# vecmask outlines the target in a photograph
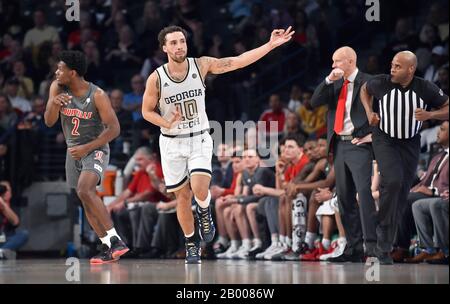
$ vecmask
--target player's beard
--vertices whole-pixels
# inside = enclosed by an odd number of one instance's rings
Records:
[[[185,60],[187,56],[186,55],[180,56],[182,57],[178,56],[174,55],[175,56],[171,56],[171,58],[174,62],[179,63],[183,63]]]

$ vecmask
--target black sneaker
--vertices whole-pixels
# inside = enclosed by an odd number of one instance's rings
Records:
[[[199,226],[200,235],[202,239],[203,240],[208,243],[212,241],[214,237],[215,233],[215,227],[212,219],[211,212],[211,205],[206,208],[202,208],[199,206],[197,206],[196,211],[197,215],[197,219]]]
[[[101,264],[111,263],[116,261],[118,260],[113,258],[111,249],[105,244],[102,244],[100,248],[100,252],[96,255],[90,259],[90,264],[96,265]]]
[[[111,244],[111,250],[112,256],[114,259],[118,259],[123,255],[129,251],[129,249],[121,239],[120,240],[117,236],[113,236],[110,238]]]
[[[201,264],[201,251],[200,242],[198,241],[190,240],[186,239],[186,244],[185,242],[186,249],[186,253],[185,264]]]
[[[247,259],[250,260],[255,260],[256,258],[256,256],[259,252],[260,253],[264,251],[262,247],[257,246],[253,246],[255,247],[252,247],[250,251],[248,253]]]

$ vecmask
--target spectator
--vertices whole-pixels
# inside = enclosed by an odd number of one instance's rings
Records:
[[[240,184],[242,180],[242,172],[244,168],[243,162],[241,157],[237,155],[233,155],[231,159],[232,166],[233,172],[233,178],[231,186],[228,188],[223,188],[215,186],[211,187],[211,192],[213,197],[215,196],[217,197],[215,202],[216,220],[217,228],[219,237],[217,241],[213,247],[216,255],[224,252],[229,246],[229,236],[227,232],[225,220],[224,216],[224,212],[225,208],[231,206],[232,202],[231,198],[236,194],[240,194]]]
[[[79,28],[71,32],[68,37],[67,46],[69,50],[73,49],[77,49],[81,48],[82,44],[82,39],[83,31],[88,31],[88,34],[93,41],[98,41],[100,37],[100,33],[97,31],[92,29],[92,17],[89,13],[85,11],[81,11],[80,14]]]
[[[403,215],[399,216],[400,221],[397,227],[397,233],[396,248],[391,255],[395,262],[401,262],[408,257],[408,252],[411,238],[415,230],[415,225],[412,210],[412,205],[418,200],[438,197],[449,188],[449,181],[448,176],[449,168],[448,159],[449,137],[449,125],[448,121],[444,121],[441,125],[437,137],[437,143],[441,145],[443,150],[432,159],[426,173],[418,184],[412,188],[408,196],[406,206],[399,212]],[[408,260],[411,262],[418,262],[423,260],[421,254],[419,256]]]
[[[133,121],[136,122],[143,119],[141,110],[142,106],[142,100],[145,89],[145,81],[143,77],[139,74],[135,74],[131,79],[131,85],[132,91],[124,95],[123,108],[128,111],[132,112],[133,117]]]
[[[288,104],[288,108],[290,111],[297,112],[299,109],[301,105],[301,101],[302,91],[299,85],[293,85],[291,88],[290,96],[290,100]]]
[[[166,57],[165,53],[158,47],[151,49],[150,55],[149,57],[145,59],[140,72],[141,76],[145,79],[147,79],[152,72],[158,67],[164,64],[166,61],[167,55]]]
[[[305,91],[302,96],[302,103],[298,111],[301,123],[301,127],[304,132],[310,137],[316,138],[320,138],[324,134],[326,134],[326,115],[328,108],[325,104],[315,108],[312,108],[311,103],[312,94],[308,91]]]
[[[259,196],[263,195],[272,197],[270,202],[265,208],[265,214],[270,224],[269,228],[272,236],[272,244],[263,252],[256,254],[256,258],[263,258],[268,260],[279,259],[290,251],[292,247],[292,228],[291,213],[292,207],[290,198],[286,197],[285,193],[289,185],[308,163],[309,159],[303,151],[303,144],[299,136],[290,136],[285,139],[284,146],[284,153],[282,158],[277,161],[276,166],[276,188],[258,185],[253,187],[253,191]],[[276,219],[272,218],[276,215]]]
[[[58,32],[54,27],[47,25],[46,20],[45,12],[41,9],[37,9],[34,13],[34,27],[26,32],[23,43],[23,47],[26,49],[30,49],[32,53],[33,61],[35,63],[35,67],[37,67],[36,63],[40,48],[44,42],[50,41],[54,41],[59,40]]]
[[[0,184],[0,260],[5,259],[14,259],[16,256],[16,251],[22,247],[28,241],[28,233],[26,230],[16,231],[20,223],[17,213],[12,209],[10,204],[12,196],[12,191],[9,182],[5,181],[1,181]]]
[[[438,72],[438,80],[436,84],[443,90],[444,94],[448,95],[449,91],[449,67],[447,66],[443,67],[441,67]]]
[[[107,53],[105,57],[105,62],[111,65],[116,67],[121,72],[113,74],[113,84],[120,87],[124,83],[130,79],[134,73],[138,72],[139,68],[142,63],[139,50],[137,45],[134,39],[134,33],[130,26],[126,25],[119,29],[119,39],[118,43],[111,48]]]
[[[217,149],[217,158],[218,164],[213,165],[212,172],[211,188],[211,192],[212,198],[216,198],[221,195],[225,188],[229,188],[231,185],[233,177],[233,168],[231,160],[231,156],[233,155],[231,147],[227,144],[220,144]]]
[[[132,114],[128,111],[124,110],[123,105],[123,100],[124,96],[122,91],[118,89],[113,89],[110,94],[110,98],[112,107],[115,112],[117,117],[121,124],[121,134],[112,142],[109,144],[112,146],[111,150],[111,154],[115,154],[123,152],[123,144],[126,139],[131,140],[131,134],[130,130],[132,129],[133,123]]]
[[[269,134],[274,132],[277,133],[281,133],[284,129],[286,117],[287,112],[283,106],[280,96],[277,94],[272,94],[269,99],[269,107],[271,108],[263,112],[259,120],[259,121],[266,122],[266,127],[265,131]],[[272,130],[271,127],[271,122],[276,122],[276,128]]]
[[[10,100],[13,107],[23,113],[26,113],[31,111],[31,105],[30,101],[19,96],[18,95],[19,88],[20,84],[20,80],[15,77],[9,78],[6,83],[5,92]]]
[[[426,70],[424,74],[424,79],[435,83],[438,81],[438,71],[448,60],[448,56],[443,46],[435,46],[432,51],[432,60],[431,64]]]
[[[4,131],[8,130],[9,128],[13,127],[17,120],[17,115],[14,110],[11,103],[9,98],[6,94],[0,93],[0,131],[1,129]],[[0,144],[2,144],[1,141]]]
[[[18,79],[20,86],[17,95],[25,99],[30,99],[31,97],[34,93],[34,84],[32,79],[28,77],[25,76],[26,70],[25,64],[23,61],[19,60],[14,63],[13,68],[14,77]]]
[[[419,236],[420,247],[424,248],[420,254],[414,258],[407,260],[407,262],[417,262],[424,261],[430,264],[449,264],[449,209],[449,189],[442,193],[440,198],[422,199],[415,202],[412,207],[413,209],[414,220],[416,224]],[[436,239],[437,246],[440,250],[436,251],[433,239],[433,232]]]
[[[156,207],[156,204],[162,200],[166,200],[165,196],[163,195],[152,181],[146,170],[151,163],[155,164],[155,173],[158,179],[162,179],[162,169],[154,154],[147,147],[140,147],[134,154],[135,166],[139,168],[126,190],[121,193],[116,199],[107,206],[107,210],[112,213],[115,225],[119,233],[127,242],[127,244],[131,244],[136,253],[144,252],[148,250],[151,243],[155,225],[156,225],[158,215]]]

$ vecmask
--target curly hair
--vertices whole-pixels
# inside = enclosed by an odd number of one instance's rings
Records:
[[[60,53],[59,60],[63,62],[67,65],[68,69],[69,68],[76,71],[79,76],[82,77],[86,74],[87,68],[87,63],[85,55],[82,52],[78,51],[63,51]]]
[[[175,32],[182,32],[186,39],[188,35],[186,30],[178,26],[171,25],[171,26],[166,27],[161,30],[158,35],[158,39],[160,48],[162,49],[163,45],[165,45],[166,41],[166,35]]]

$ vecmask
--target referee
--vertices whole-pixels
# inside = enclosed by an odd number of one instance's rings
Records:
[[[434,84],[421,78],[414,76],[417,65],[417,59],[414,53],[407,51],[403,51],[396,54],[391,62],[391,75],[378,75],[369,80],[361,89],[360,97],[365,109],[370,125],[379,127],[373,130],[372,144],[376,159],[379,165],[381,176],[379,210],[379,224],[377,228],[377,256],[381,264],[394,264],[390,255],[397,224],[406,205],[407,197],[413,182],[418,163],[420,148],[420,130],[424,121],[431,119],[444,120],[448,119],[449,107],[448,97]],[[373,96],[377,100],[373,106]],[[431,107],[436,110],[430,111]]]

